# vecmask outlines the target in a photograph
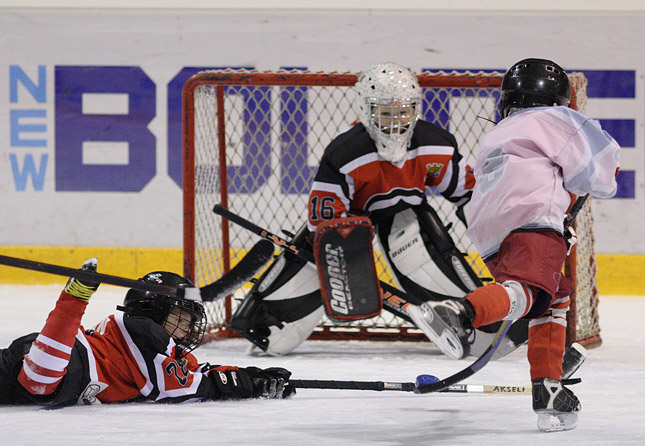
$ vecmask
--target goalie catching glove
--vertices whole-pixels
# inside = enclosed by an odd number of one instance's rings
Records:
[[[290,397],[296,393],[295,387],[291,386],[288,382],[291,372],[283,368],[276,367],[264,369],[253,367],[240,368],[232,366],[218,366],[209,370],[208,377],[215,386],[217,394],[214,399],[222,400],[233,399],[263,398],[268,399],[280,399]]]

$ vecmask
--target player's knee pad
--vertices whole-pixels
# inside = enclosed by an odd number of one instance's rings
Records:
[[[314,265],[306,262],[288,252],[283,252],[261,276],[235,312],[228,325],[264,351],[273,355],[283,355],[292,351],[308,338],[320,321],[324,313],[320,292],[317,271]]]
[[[393,217],[378,226],[379,241],[388,263],[400,287],[409,292],[419,292],[419,286],[430,298],[441,299],[448,297],[463,297],[481,283],[456,247],[435,213],[431,214],[424,207],[418,210],[410,208],[398,213]]]
[[[534,303],[534,294],[530,286],[512,280],[508,280],[500,283],[508,295],[509,303],[510,304],[508,313],[502,320],[516,320],[525,316],[532,307]]]

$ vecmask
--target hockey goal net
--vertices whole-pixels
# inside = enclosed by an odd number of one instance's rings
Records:
[[[212,213],[213,206],[218,203],[259,226],[280,235],[296,232],[306,221],[308,192],[320,158],[328,142],[357,119],[353,109],[355,73],[317,73],[294,71],[265,72],[229,70],[201,72],[191,77],[183,88],[184,163],[184,273],[200,286],[213,282],[235,265],[259,237]],[[423,92],[423,118],[445,128],[455,135],[461,152],[473,166],[480,137],[500,119],[497,110],[502,73],[464,73],[424,72],[418,76]],[[588,202],[577,218],[578,244],[565,269],[574,284],[573,305],[569,315],[568,343],[577,341],[589,346],[600,343],[597,307],[599,294],[596,289],[591,207]],[[365,339],[426,340],[422,333],[409,323],[384,311],[378,317],[351,324],[336,325],[325,318],[311,337],[317,339]],[[465,234],[465,227],[454,215],[453,205],[428,191],[428,199],[447,225],[451,225],[450,231],[460,250],[464,251],[479,277],[488,277],[488,272]],[[237,336],[225,326],[243,295],[239,294],[207,305],[210,338]],[[586,80],[582,74],[574,73],[571,78],[574,89],[573,107],[584,110]],[[381,279],[393,283],[387,267],[377,251],[376,256]]]

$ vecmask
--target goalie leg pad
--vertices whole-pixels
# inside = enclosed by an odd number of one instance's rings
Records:
[[[265,352],[272,355],[284,355],[294,350],[308,338],[322,318],[324,312],[318,288],[316,269],[312,265],[306,264],[301,266],[295,274],[289,269],[283,270],[283,274],[294,274],[287,280],[279,275],[275,278],[280,280],[281,286],[260,291],[264,276],[257,282],[236,311],[229,323],[229,327],[242,335]]]
[[[410,288],[407,279],[431,291],[443,296],[463,297],[467,293],[448,278],[430,255],[423,242],[419,223],[414,213],[410,208],[394,216],[392,223],[391,231],[387,236],[387,240],[385,252],[392,269],[395,273],[400,284],[406,290]],[[385,235],[383,232],[379,232],[382,241]]]
[[[239,333],[265,352],[272,355],[284,355],[294,350],[308,338],[322,318],[324,312],[320,295],[316,268],[285,250],[262,275],[237,309],[229,322],[229,327]],[[294,241],[305,238],[296,235]]]
[[[347,321],[369,318],[377,315],[381,312],[383,303],[382,294],[375,266],[372,247],[373,229],[370,219],[363,217],[349,217],[334,219],[320,223],[317,227],[314,242],[314,252],[323,302],[328,315],[332,320]]]
[[[324,310],[321,304],[315,310],[302,318],[292,322],[283,322],[281,326],[273,325],[269,327],[270,332],[267,338],[268,345],[265,351],[268,355],[277,356],[284,355],[290,353],[303,343],[311,334],[320,322],[324,314]]]
[[[426,201],[421,204],[412,208],[418,218],[425,244],[428,248],[429,252],[438,254],[437,263],[442,266],[442,269],[451,280],[467,292],[472,291],[483,284],[480,279],[466,260],[463,253],[458,250],[450,234],[437,213]],[[443,259],[442,263],[439,259]]]
[[[378,225],[379,240],[388,263],[395,275],[399,286],[411,293],[425,294],[428,299],[441,300],[451,297],[462,297],[483,284],[456,246],[449,233],[432,207],[426,203],[403,211]]]

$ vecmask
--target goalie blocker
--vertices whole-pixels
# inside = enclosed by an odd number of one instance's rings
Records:
[[[367,217],[349,217],[335,219],[323,222],[317,226],[314,241],[314,252],[321,291],[321,295],[327,314],[331,319],[339,321],[350,321],[374,317],[380,313],[383,306],[382,293],[374,261],[372,243],[374,232],[371,222]]]

